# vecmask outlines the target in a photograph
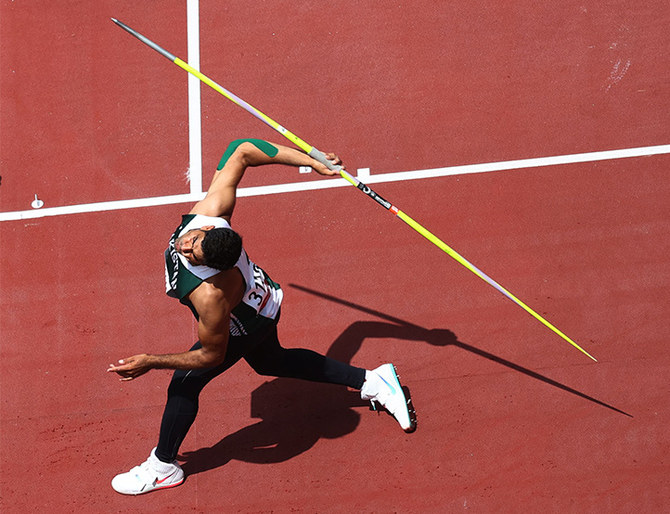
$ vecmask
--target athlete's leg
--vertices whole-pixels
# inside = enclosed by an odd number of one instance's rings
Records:
[[[412,432],[416,427],[416,416],[409,397],[400,384],[394,366],[389,363],[370,371],[340,362],[307,349],[286,349],[280,346],[277,336],[277,328],[274,324],[252,350],[245,352],[244,357],[257,373],[264,375],[289,377],[321,382],[340,384],[360,390],[362,399],[378,403],[394,417],[405,431]]]
[[[258,374],[270,376],[296,378],[306,380],[344,385],[360,390],[365,379],[366,370],[349,365],[335,360],[308,349],[287,349],[282,347],[278,341],[276,324],[272,324],[263,334],[259,334],[259,339],[256,345],[244,353],[244,358]]]
[[[205,385],[239,361],[242,356],[242,344],[234,337],[230,337],[224,362],[218,366],[212,368],[189,370],[178,370],[174,373],[167,392],[167,402],[164,410],[156,453],[157,458],[164,462],[171,462],[175,460],[180,447],[197,414],[199,406],[199,395]],[[192,347],[191,351],[201,348],[199,341]]]

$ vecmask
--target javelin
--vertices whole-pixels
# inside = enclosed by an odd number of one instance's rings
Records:
[[[566,335],[507,290],[456,252],[445,243],[391,203],[387,201],[340,166],[333,165],[324,154],[233,93],[224,88],[188,64],[115,18],[111,18],[113,22],[165,57],[221,94],[228,99],[265,123],[285,137],[313,158],[330,169],[339,172],[342,177],[396,216],[428,240],[477,276],[486,282],[522,308],[548,328],[593,360],[597,360]]]

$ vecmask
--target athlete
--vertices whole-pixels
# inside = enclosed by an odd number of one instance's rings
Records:
[[[339,174],[299,150],[255,139],[233,141],[223,155],[206,196],[185,215],[170,240],[165,255],[166,289],[169,296],[177,298],[191,309],[197,321],[198,341],[188,352],[172,354],[141,354],[121,359],[106,370],[118,374],[124,382],[133,380],[153,369],[174,369],[156,447],[144,463],[114,477],[111,485],[118,493],[135,495],[180,485],[185,476],[176,459],[180,446],[197,415],[199,394],[207,383],[243,358],[260,375],[295,378],[343,385],[361,391],[361,398],[380,406],[392,414],[405,431],[412,432],[416,425],[415,416],[404,393],[392,364],[385,364],[372,371],[342,363],[307,349],[284,349],[277,339],[277,328],[283,296],[282,288],[250,259],[243,248],[241,238],[230,226],[238,185],[248,167],[275,164],[311,167],[323,176],[331,176]],[[335,154],[327,154],[332,164],[342,164]]]

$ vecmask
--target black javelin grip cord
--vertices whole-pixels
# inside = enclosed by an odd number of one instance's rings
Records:
[[[396,214],[399,212],[392,204],[379,195],[365,184],[357,180],[357,188],[377,202],[388,210],[390,210]]]
[[[281,134],[313,158],[326,166],[330,169],[339,172],[342,177],[391,212],[424,237],[451,257],[518,305],[552,331],[593,360],[597,360],[570,338],[507,290],[452,249],[437,237],[407,215],[350,174],[344,168],[332,164],[323,153],[307,143],[272,119],[231,92],[221,86],[194,68],[133,29],[113,17],[113,22],[144,43],[233,102]]]

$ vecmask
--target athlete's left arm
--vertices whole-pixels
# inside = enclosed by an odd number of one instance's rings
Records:
[[[271,164],[280,164],[294,166],[308,166],[324,176],[339,176],[339,172],[333,171],[300,150],[273,143],[256,140],[238,140],[231,143],[226,153],[227,157],[222,168],[216,171],[209,188],[206,197],[194,206],[189,214],[200,214],[213,217],[222,217],[229,222],[235,206],[237,188],[247,168]],[[333,164],[339,165],[342,161],[334,154],[326,154]]]

